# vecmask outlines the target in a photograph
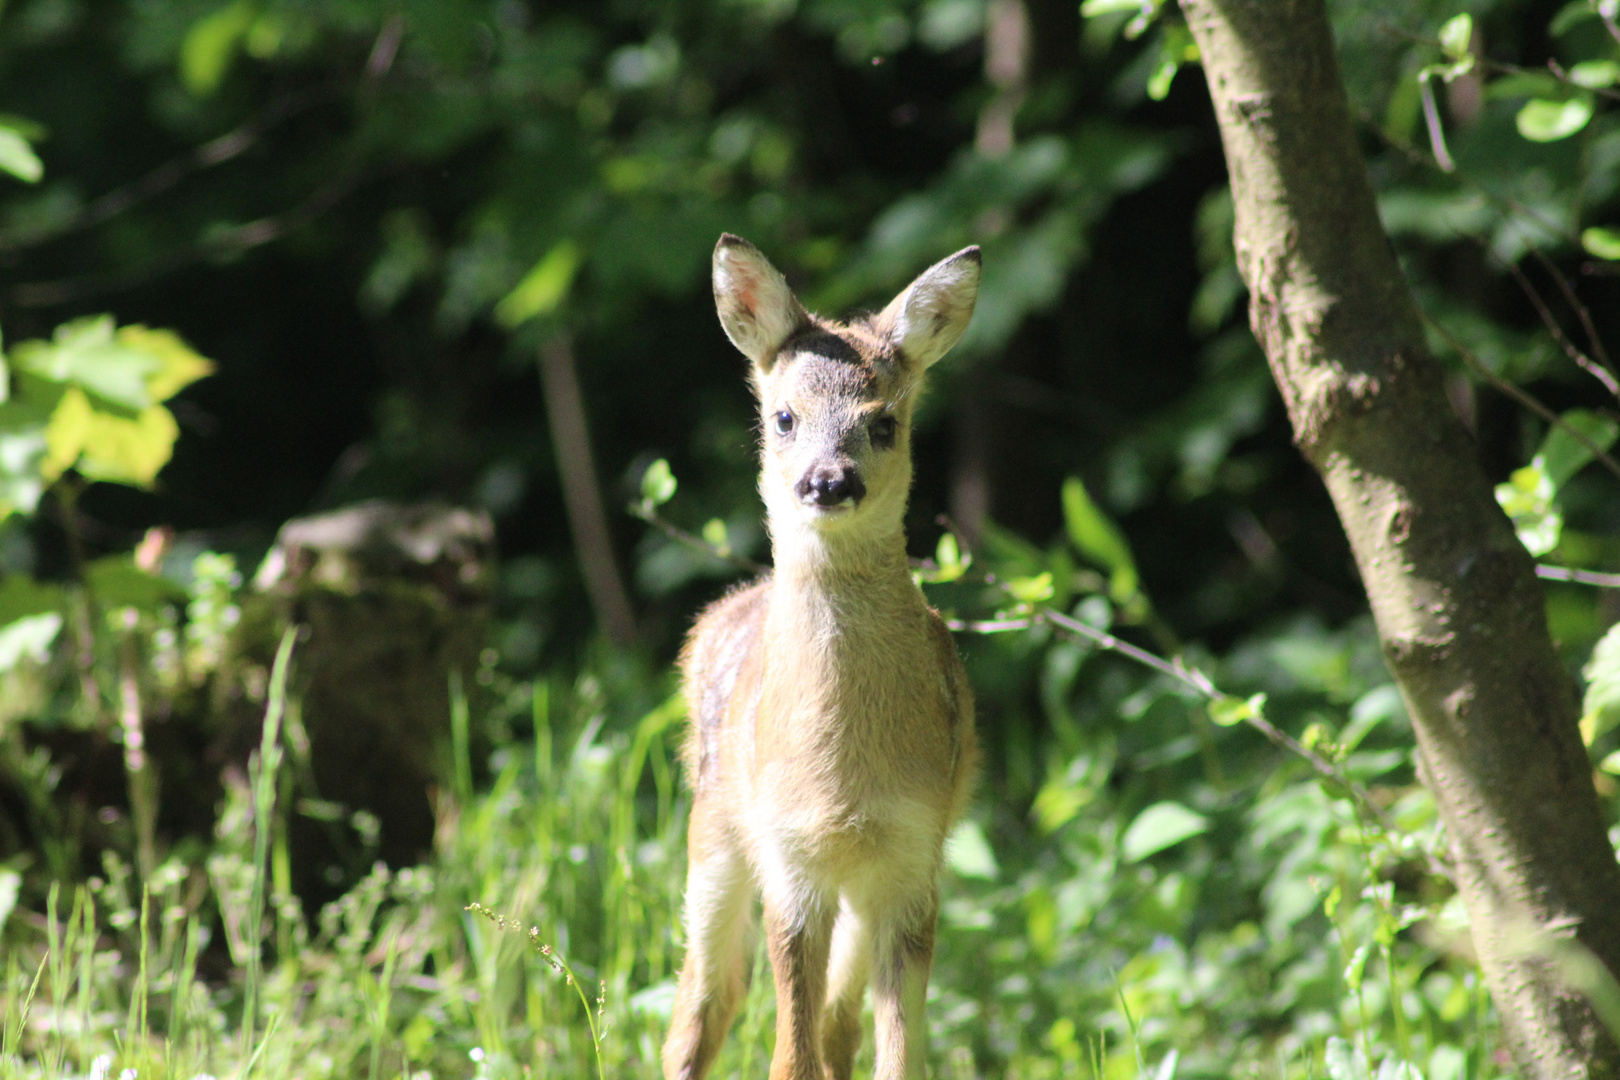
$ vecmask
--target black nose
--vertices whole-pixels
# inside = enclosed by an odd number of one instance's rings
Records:
[[[836,506],[848,500],[858,504],[865,496],[866,488],[857,471],[850,469],[817,468],[806,474],[796,485],[796,493],[802,501],[822,506]]]

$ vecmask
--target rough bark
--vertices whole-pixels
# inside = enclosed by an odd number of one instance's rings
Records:
[[[1251,293],[1251,323],[1286,403],[1299,447],[1322,475],[1349,538],[1375,617],[1385,656],[1414,721],[1424,780],[1439,804],[1480,959],[1523,1076],[1539,1078],[1620,1077],[1620,1053],[1558,960],[1576,941],[1613,972],[1620,972],[1620,867],[1605,835],[1587,756],[1577,734],[1575,691],[1552,646],[1532,562],[1498,508],[1466,433],[1446,401],[1440,368],[1426,349],[1419,317],[1382,228],[1351,121],[1323,0],[1181,0],[1202,57],[1221,132],[1235,201],[1237,262]]]

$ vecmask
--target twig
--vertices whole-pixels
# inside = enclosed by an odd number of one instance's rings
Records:
[[[690,548],[722,560],[747,572],[762,574],[770,572],[771,567],[717,546],[667,520],[655,508],[645,503],[629,503],[626,511],[638,519],[657,527],[672,539]]]
[[[1401,28],[1385,20],[1380,20],[1380,27],[1384,32],[1412,43],[1425,45],[1444,52],[1444,47],[1439,40]],[[1588,87],[1575,82],[1556,60],[1549,59],[1546,70],[1559,81],[1602,96],[1620,100],[1620,92],[1600,87]],[[1537,73],[1540,69],[1526,67],[1496,60],[1474,53],[1472,58],[1479,67],[1493,72],[1510,74]],[[1620,27],[1605,17],[1605,22],[1620,41]]]
[[[401,43],[405,26],[403,17],[396,13],[387,20],[381,30],[368,57],[365,69],[366,78],[371,82],[375,83],[385,77],[391,69]]]
[[[32,236],[21,235],[15,230],[0,235],[0,252],[10,252],[38,246],[75,232],[94,227],[169,190],[191,175],[234,159],[259,143],[267,132],[318,103],[335,98],[335,92],[324,90],[283,96],[240,126],[159,166],[140,179],[106,193],[85,205],[73,216],[48,231]]]
[[[200,243],[165,254],[143,266],[109,273],[19,284],[10,291],[11,302],[20,307],[49,307],[124,288],[175,270],[194,262],[244,251],[273,242],[295,229],[311,222],[351,193],[369,177],[360,169],[341,175],[290,210],[229,229]]]
[[[574,988],[583,1008],[592,1040],[599,1079],[605,1076],[601,1054],[602,1038],[606,1028],[600,1020],[605,1007],[605,981],[600,981],[594,1013],[574,972],[562,955],[540,940],[540,929],[531,925],[525,935],[531,946],[568,985]],[[495,924],[499,930],[524,933],[522,926],[516,919],[510,919],[478,902],[465,905],[464,910],[482,916]]]
[[[1536,310],[1554,339],[1573,362],[1604,385],[1611,395],[1620,397],[1620,384],[1609,369],[1599,365],[1574,345],[1565,333],[1538,292],[1518,265],[1503,261],[1503,265],[1519,285]],[[1562,280],[1561,275],[1554,270],[1555,276]],[[1539,255],[1539,250],[1532,248]]]
[[[1542,579],[1583,584],[1606,588],[1620,588],[1620,574],[1599,572],[1541,564],[1536,565],[1536,575]]]
[[[1060,612],[1042,607],[1032,615],[1018,618],[977,621],[947,620],[947,627],[953,630],[980,633],[993,633],[1030,628],[1043,622],[1085,639],[1106,650],[1114,651],[1182,683],[1213,701],[1227,698],[1200,669],[1186,665],[1179,656],[1168,660]],[[1258,714],[1244,716],[1244,720],[1280,748],[1306,761],[1319,776],[1344,788],[1356,804],[1387,832],[1396,832],[1394,825],[1365,789],[1350,779],[1334,764],[1308,748]],[[1424,857],[1431,874],[1454,881],[1450,868],[1434,854],[1425,850]]]
[[[1559,286],[1566,300],[1581,322],[1588,339],[1593,355],[1612,377],[1617,371],[1595,327],[1588,308],[1576,295],[1573,288],[1563,274],[1539,248],[1532,247],[1531,251]]]
[[[1620,464],[1587,436],[1568,423],[1532,396],[1493,372],[1469,350],[1437,320],[1420,308],[1419,313],[1426,323],[1444,337],[1469,368],[1492,385],[1541,417],[1549,423],[1560,428],[1583,446],[1616,477],[1620,477]]]
[[[1411,163],[1427,168],[1432,168],[1456,180],[1512,213],[1520,214],[1554,235],[1561,237],[1576,247],[1580,246],[1579,236],[1564,227],[1543,217],[1540,213],[1512,197],[1492,191],[1463,171],[1446,172],[1417,148],[1390,135],[1366,109],[1360,109],[1357,116],[1381,141],[1407,158]]]
[[[1555,58],[1549,58],[1546,63],[1547,70],[1558,80],[1581,90],[1620,102],[1620,92],[1604,87],[1586,86],[1575,81]],[[1485,61],[1486,66],[1492,69],[1512,73],[1527,72],[1534,73],[1537,69],[1523,68],[1517,65],[1496,61]]]

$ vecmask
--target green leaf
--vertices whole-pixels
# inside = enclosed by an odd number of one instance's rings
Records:
[[[1522,543],[1532,555],[1543,555],[1557,547],[1561,538],[1563,519],[1554,502],[1559,489],[1594,457],[1593,451],[1570,432],[1572,428],[1603,451],[1614,444],[1620,428],[1612,419],[1588,410],[1569,410],[1560,417],[1562,424],[1552,426],[1530,464],[1514,472],[1508,481],[1495,487],[1495,497],[1511,520]]]
[[[1620,64],[1612,60],[1593,60],[1575,64],[1568,70],[1569,80],[1582,87],[1595,90],[1607,88],[1620,82]]]
[[[936,545],[935,560],[938,569],[927,575],[927,580],[934,583],[944,583],[959,580],[972,564],[972,556],[961,551],[958,540],[953,533],[944,532]]]
[[[1129,40],[1135,40],[1148,28],[1157,17],[1164,0],[1083,0],[1080,11],[1083,17],[1094,17],[1104,15],[1132,12],[1136,15],[1123,28],[1123,36]]]
[[[1162,101],[1167,97],[1175,75],[1178,73],[1180,65],[1177,61],[1161,61],[1148,80],[1146,86],[1146,91],[1149,98],[1155,101]]]
[[[1571,0],[1550,20],[1548,28],[1549,32],[1553,37],[1561,36],[1582,22],[1599,17],[1598,10],[1587,0]]]
[[[18,872],[9,868],[0,868],[0,933],[4,930],[5,924],[15,907],[19,894],[22,877]]]
[[[1262,716],[1266,700],[1265,693],[1258,693],[1247,699],[1225,696],[1216,699],[1208,703],[1207,710],[1211,721],[1220,726],[1233,726]]]
[[[1533,99],[1525,104],[1516,116],[1516,125],[1519,132],[1526,139],[1538,142],[1557,141],[1575,134],[1584,128],[1593,115],[1593,104],[1591,96],[1583,93],[1562,101]]]
[[[1591,227],[1583,230],[1580,237],[1582,246],[1590,255],[1607,260],[1620,260],[1620,229],[1607,227]]]
[[[1372,1070],[1364,1051],[1359,1046],[1353,1049],[1344,1039],[1334,1036],[1327,1041],[1324,1057],[1324,1066],[1330,1080],[1372,1080]],[[1353,982],[1347,969],[1346,979],[1354,987],[1360,987],[1361,969],[1365,962],[1367,948],[1363,945],[1357,955],[1360,963],[1353,959],[1354,977]]]
[[[1165,28],[1160,38],[1160,56],[1159,63],[1147,82],[1147,94],[1153,100],[1162,100],[1167,96],[1174,77],[1184,63],[1197,62],[1200,58],[1196,43],[1185,26],[1172,25]]]
[[[99,604],[108,609],[134,607],[144,610],[152,610],[164,603],[184,601],[187,597],[184,590],[166,578],[148,572],[137,567],[130,555],[113,555],[93,561],[85,568],[85,578]]]
[[[1080,12],[1083,17],[1092,17],[1121,12],[1139,12],[1151,6],[1141,0],[1084,0],[1080,8]]]
[[[1456,62],[1428,64],[1418,71],[1418,81],[1423,82],[1437,77],[1448,83],[1472,71],[1475,63],[1474,57],[1469,55]]]
[[[11,573],[0,580],[0,625],[6,625],[24,617],[53,612],[59,612],[65,607],[66,599],[62,587],[53,584],[42,583],[23,573]]]
[[[150,400],[155,403],[166,401],[188,385],[214,373],[214,363],[194,351],[178,334],[166,329],[150,329],[143,325],[136,324],[120,328],[115,335],[117,342],[131,352],[151,358],[155,363],[146,376],[146,389]]]
[[[1620,429],[1615,420],[1590,410],[1576,409],[1567,411],[1560,416],[1563,425],[1555,425],[1550,428],[1535,458],[1545,472],[1555,491],[1561,488],[1582,468],[1594,459],[1593,451],[1566,429],[1573,428],[1601,450],[1608,450],[1615,442]]]
[[[1587,684],[1580,727],[1584,742],[1590,747],[1600,737],[1620,724],[1620,624],[1616,624],[1600,639],[1583,671]]]
[[[1209,829],[1209,819],[1174,801],[1164,801],[1148,807],[1132,823],[1122,839],[1122,853],[1127,862],[1136,862],[1176,845]]]
[[[1556,491],[1538,459],[1535,463],[1515,471],[1506,482],[1495,486],[1495,497],[1511,521],[1520,540],[1530,554],[1538,556],[1552,551],[1558,545],[1563,519],[1552,503]]]
[[[0,629],[0,672],[10,671],[25,659],[41,665],[48,660],[50,647],[57,637],[63,622],[62,615],[55,611],[19,618]]]
[[[18,369],[52,382],[79,386],[114,407],[135,413],[155,403],[147,381],[164,370],[164,361],[140,343],[134,346],[119,336],[110,314],[77,319],[57,327],[50,341],[29,340],[14,347],[11,356]]]
[[[1564,88],[1555,77],[1546,71],[1522,71],[1512,73],[1488,82],[1485,87],[1486,100],[1495,100],[1517,98],[1538,98],[1556,101]]]
[[[45,429],[46,455],[41,474],[49,482],[75,466],[89,479],[148,487],[171,457],[179,432],[172,414],[161,405],[152,405],[131,418],[95,409],[86,394],[78,387],[70,387],[59,401]]]
[[[981,828],[973,820],[965,819],[958,823],[947,839],[944,853],[946,864],[959,876],[993,881],[999,874],[999,866],[992,849]]]
[[[717,517],[709,520],[702,529],[702,538],[723,557],[729,556],[731,552],[727,527],[725,521]]]
[[[1053,578],[1048,570],[1037,575],[1026,577],[1019,577],[1008,580],[1005,586],[1007,591],[1018,601],[1025,604],[1035,604],[1051,599],[1054,593]]]
[[[43,164],[24,136],[16,130],[8,126],[0,126],[0,169],[27,183],[35,183],[43,176]]]
[[[1031,807],[1031,812],[1043,832],[1050,833],[1074,818],[1095,796],[1095,791],[1085,787],[1064,783],[1048,783],[1040,789]]]
[[[98,413],[108,408],[119,417],[151,426],[159,420],[149,414],[153,407],[214,370],[213,363],[195,352],[176,333],[134,325],[116,329],[112,316],[102,315],[77,319],[57,327],[49,341],[33,340],[18,344],[11,351],[17,370],[59,387],[78,388],[91,397],[81,404]]]
[[[1093,502],[1079,477],[1070,477],[1063,483],[1062,500],[1066,527],[1070,540],[1081,555],[1110,572],[1110,597],[1117,603],[1124,603],[1135,597],[1139,588],[1139,577],[1129,545],[1120,530]]]
[[[663,505],[673,498],[678,485],[666,459],[660,458],[651,463],[643,475],[641,482],[641,492],[644,503],[651,507]]]
[[[555,245],[495,307],[496,322],[506,330],[512,330],[531,319],[554,311],[566,297],[582,258],[580,246],[571,239],[564,239]]]
[[[0,405],[0,521],[15,512],[33,513],[44,490],[43,464],[47,454],[45,431],[49,414],[30,401],[12,400]],[[5,610],[0,608],[0,620]]]
[[[201,18],[190,27],[181,45],[179,61],[181,81],[195,97],[209,97],[217,90],[229,68],[240,43],[253,24],[257,14],[256,5],[249,0],[239,0]]]
[[[1466,12],[1454,16],[1441,26],[1438,37],[1443,51],[1449,59],[1457,61],[1469,56],[1473,27],[1471,15]]]
[[[1620,750],[1616,750],[1605,757],[1599,765],[1600,769],[1613,775],[1620,775]]]

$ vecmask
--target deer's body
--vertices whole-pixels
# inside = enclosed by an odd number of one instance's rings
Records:
[[[693,629],[682,658],[691,720],[686,763],[695,791],[689,839],[688,950],[663,1061],[668,1080],[698,1080],[719,1049],[744,988],[753,893],[763,895],[767,939],[777,986],[778,1030],[771,1080],[841,1080],[851,1073],[865,985],[873,981],[879,1078],[911,1080],[923,1076],[923,1007],[937,908],[937,880],[945,837],[967,797],[975,760],[971,694],[954,643],[909,576],[902,520],[910,485],[909,420],[924,370],[952,345],[967,323],[978,281],[977,249],[962,252],[925,273],[882,314],[844,326],[807,315],[757,249],[725,236],[715,253],[716,297],[727,334],[750,359],[764,421],[761,486],[773,542],[775,574],[712,605]]]

